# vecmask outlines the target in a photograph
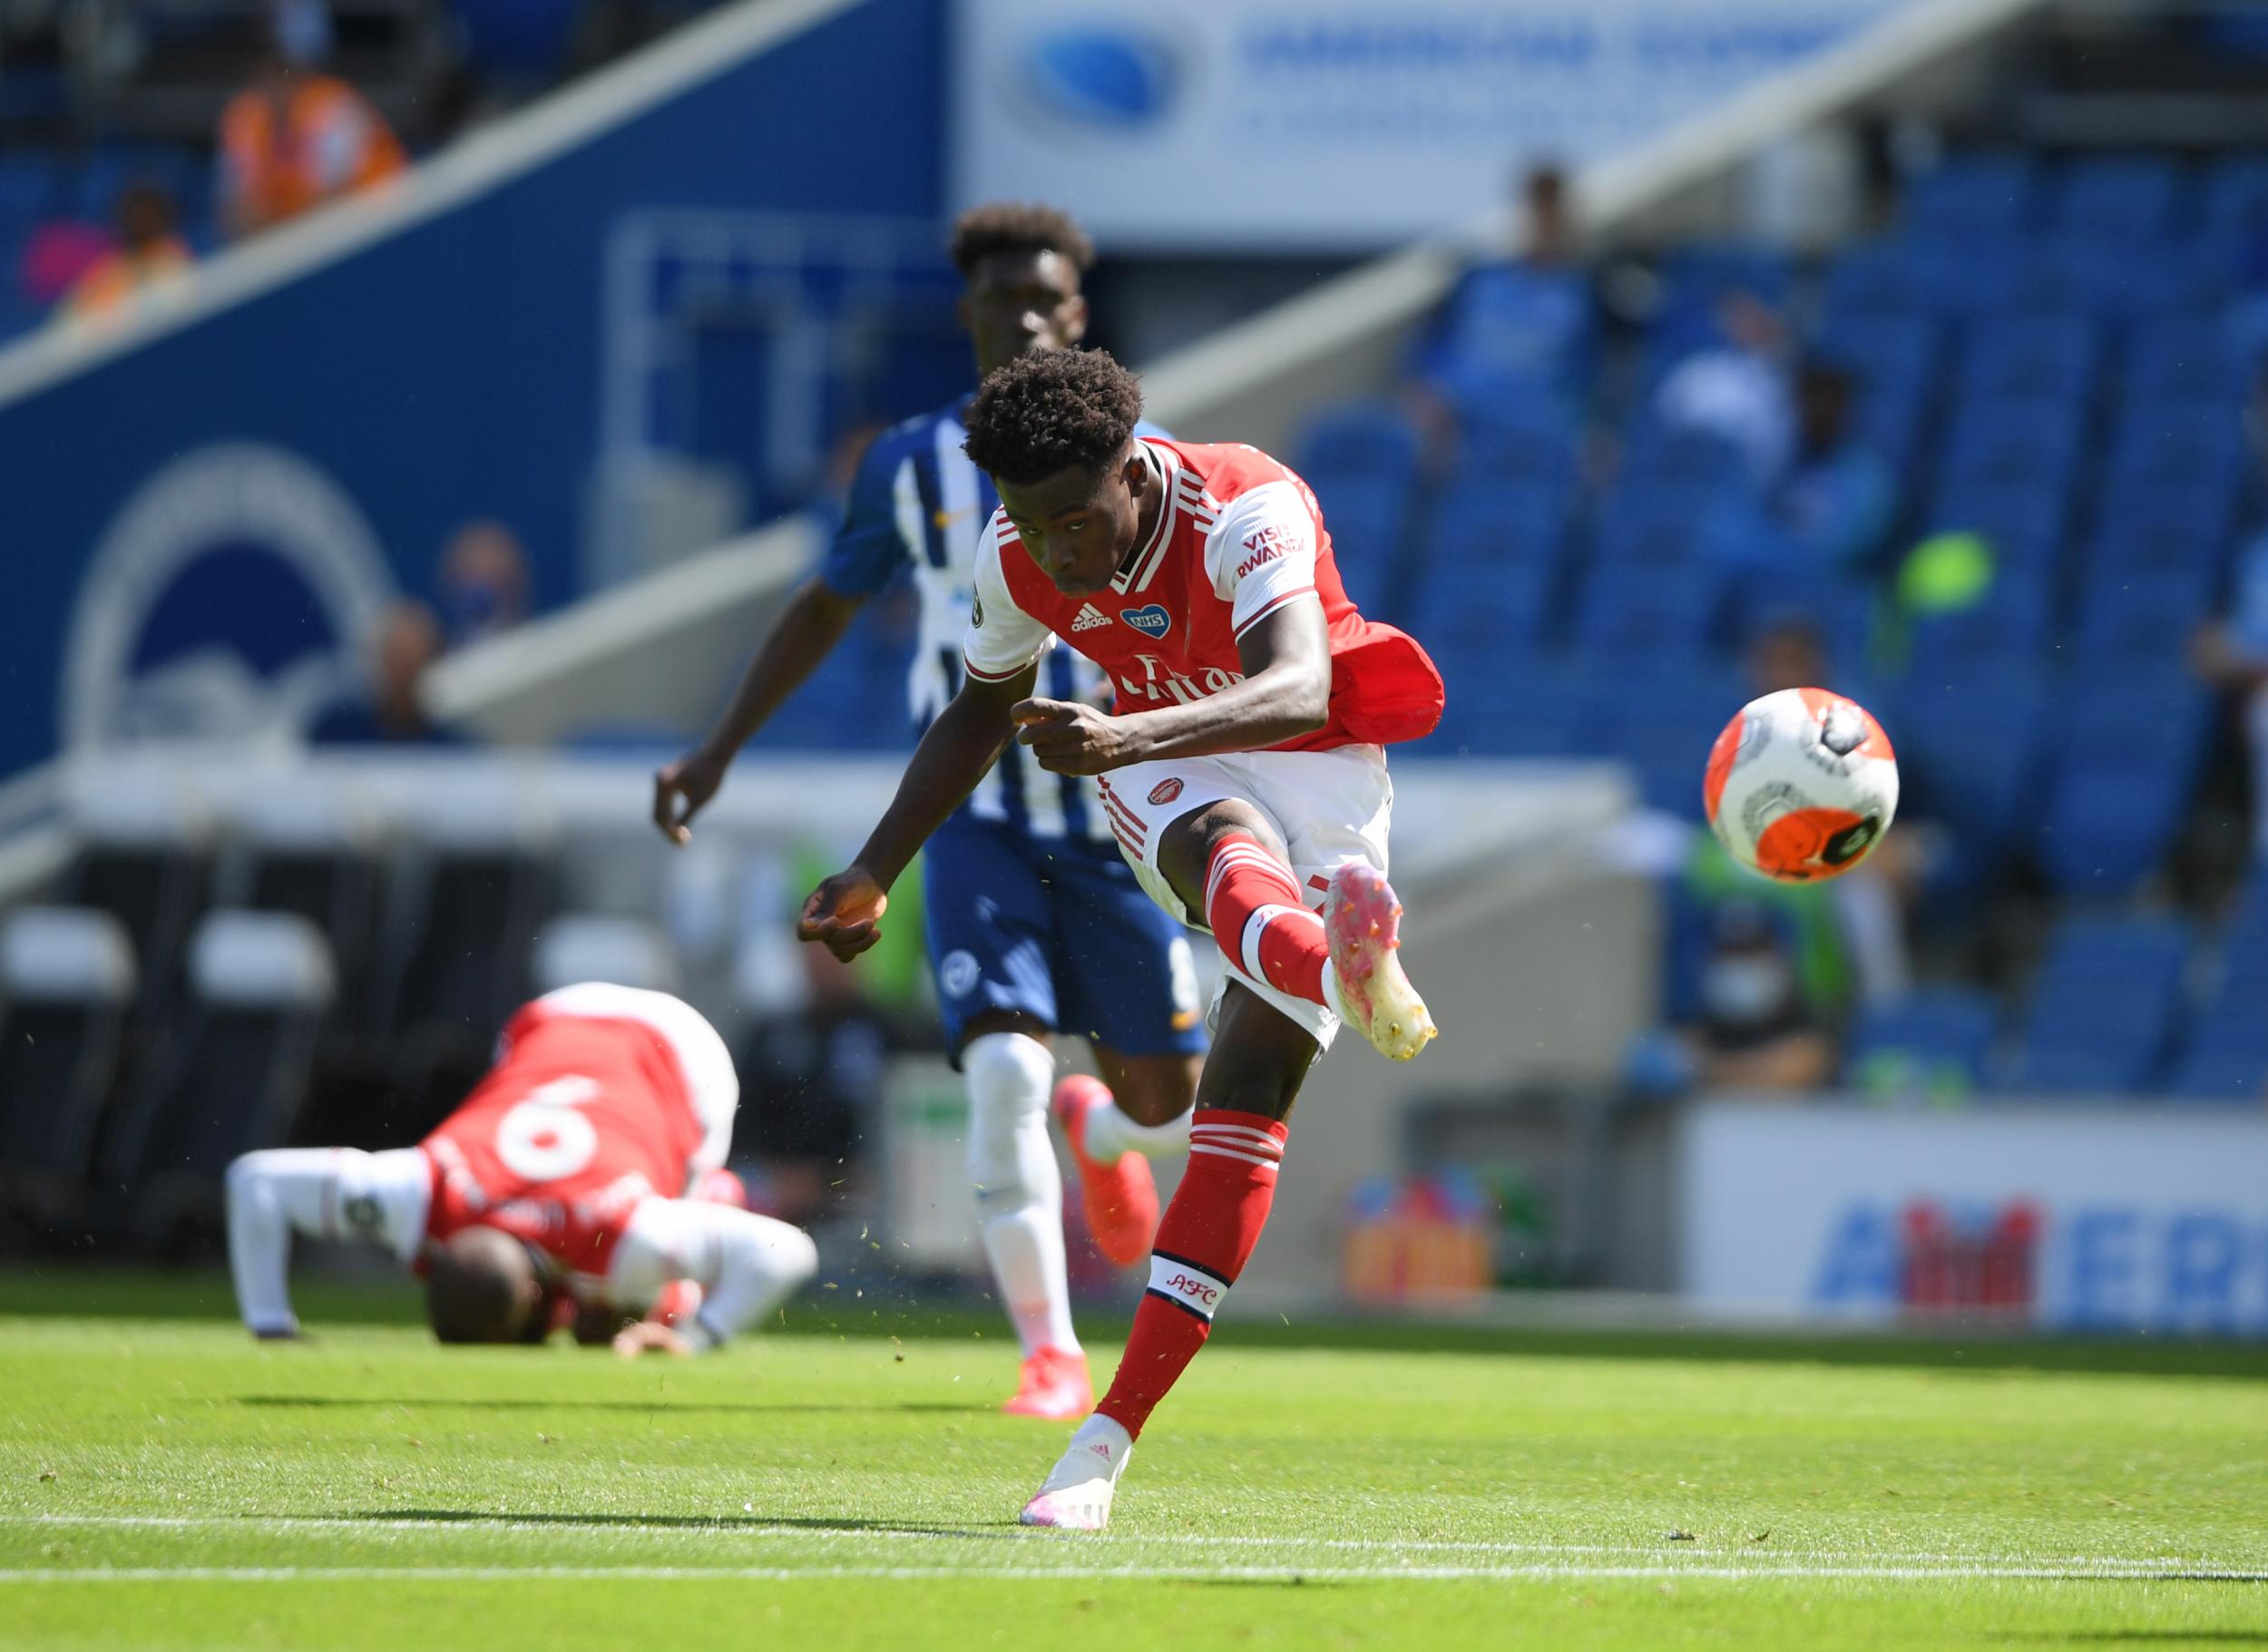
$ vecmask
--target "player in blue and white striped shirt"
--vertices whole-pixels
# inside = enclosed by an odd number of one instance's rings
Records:
[[[1051,1093],[1081,1172],[1090,1223],[1104,1253],[1125,1264],[1147,1256],[1158,1210],[1146,1157],[1184,1149],[1203,1038],[1193,960],[1185,935],[1140,890],[1115,844],[1093,780],[1047,773],[1011,742],[993,770],[925,849],[927,939],[951,1047],[967,1079],[971,1102],[969,1156],[986,1250],[1026,1356],[1010,1413],[1061,1418],[1082,1417],[1092,1406],[1092,1385],[1070,1318],[1058,1172],[1045,1122]],[[796,592],[759,649],[720,725],[702,745],[656,776],[655,821],[676,842],[719,786],[734,756],[837,643],[857,610],[908,566],[921,597],[921,636],[908,685],[915,721],[925,726],[958,692],[980,537],[998,504],[991,482],[962,453],[964,399],[885,432],[862,459],[842,527],[817,572]],[[1088,238],[1062,213],[1041,206],[995,205],[973,209],[956,223],[951,252],[966,282],[961,310],[981,377],[1030,351],[1079,347],[1089,315],[1080,280],[1093,256]],[[1068,648],[1053,647],[1041,660],[1039,691],[1050,699],[1107,701],[1099,671]],[[1057,1031],[1089,1038],[1109,1088],[1075,1077],[1056,1087],[1049,1038]]]

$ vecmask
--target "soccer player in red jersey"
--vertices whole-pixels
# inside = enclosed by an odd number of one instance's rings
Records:
[[[379,1245],[425,1276],[433,1328],[443,1342],[537,1341],[551,1328],[550,1303],[563,1295],[602,1324],[610,1315],[642,1311],[689,1283],[700,1288],[699,1306],[676,1327],[651,1317],[612,1334],[617,1352],[701,1353],[756,1321],[816,1270],[816,1248],[801,1230],[722,1201],[709,1188],[738,1183],[723,1168],[739,1090],[725,1044],[699,1012],[671,996],[601,982],[562,988],[521,1008],[505,1029],[497,1062],[468,1099],[417,1147],[374,1154],[342,1149],[286,1149],[250,1152],[231,1164],[227,1182],[229,1246],[240,1310],[249,1328],[264,1339],[298,1334],[285,1281],[291,1235]]]
[[[1053,772],[1098,775],[1121,851],[1161,907],[1214,935],[1227,967],[1191,1129],[1189,1167],[1157,1231],[1149,1282],[1113,1385],[1021,1516],[1026,1524],[1100,1530],[1141,1427],[1198,1351],[1265,1225],[1298,1086],[1343,1020],[1389,1058],[1414,1057],[1435,1028],[1396,959],[1401,908],[1384,877],[1392,796],[1382,746],[1430,733],[1443,705],[1441,676],[1413,639],[1363,618],[1344,593],[1315,498],[1295,474],[1252,446],[1183,445],[1139,435],[1139,385],[1105,353],[1062,350],[1027,357],[990,375],[965,418],[968,455],[992,478],[1002,503],[980,550],[963,690],[924,735],[890,807],[851,866],[824,882],[807,903],[798,934],[849,958],[874,943],[894,879],[1013,738]],[[1041,657],[1060,642],[1101,665],[1116,689],[1113,710],[1031,696]]]

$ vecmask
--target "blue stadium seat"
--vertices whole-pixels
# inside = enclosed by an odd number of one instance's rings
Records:
[[[1709,748],[1719,732],[1752,696],[1753,689],[1739,670],[1716,660],[1636,660],[1628,666],[1591,678],[1591,708],[1582,725],[1599,744],[1599,754],[1618,757],[1636,770],[1642,801],[1648,806],[1699,822],[1703,817],[1703,777]]]
[[[1509,660],[1501,649],[1471,651],[1454,642],[1436,655],[1450,689],[1442,729],[1417,749],[1467,750],[1477,756],[1563,758],[1583,755],[1589,703],[1583,680],[1562,662],[1541,659]]]
[[[1419,576],[1411,605],[1411,626],[1430,649],[1437,644],[1482,659],[1492,653],[1518,658],[1531,652],[1550,622],[1557,591],[1558,569],[1553,561],[1538,559],[1467,563],[1449,569],[1434,568]]]
[[[2069,235],[2024,244],[2014,252],[2000,279],[2002,303],[2011,310],[2048,309],[2087,312],[2107,320],[2132,321],[2199,302],[2200,268],[2194,257],[2157,241],[2136,242]]]
[[[1593,571],[1578,609],[1577,641],[1595,657],[1618,661],[1644,658],[1692,657],[1716,643],[1726,592],[1727,578],[1719,568],[1701,563],[1659,566],[1626,566],[1601,562]]]
[[[2161,241],[2185,205],[2186,180],[2177,162],[2164,154],[2138,154],[2092,158],[2070,162],[2052,182],[2048,207],[2048,223],[2057,234],[2114,240]]]
[[[546,79],[558,71],[565,58],[582,7],[580,0],[452,0],[471,60],[485,75],[508,79]]]
[[[2124,375],[2125,394],[2130,402],[2189,401],[2219,401],[2233,407],[2244,390],[2244,376],[2228,327],[2218,316],[2189,314],[2153,318],[2136,326],[2128,345]]]
[[[2189,953],[2189,936],[2178,922],[2156,918],[2080,917],[2061,925],[2034,981],[2012,1077],[2014,1088],[2036,1093],[2057,1092],[2076,1096],[2132,1093],[2148,1084],[2161,1068],[2178,1017],[2182,982]]]
[[[2093,321],[2080,316],[2043,313],[1987,318],[1970,326],[1961,365],[1959,391],[1964,401],[2019,401],[2029,398],[2081,400],[2092,394],[2101,363],[2100,334]]]
[[[2173,1068],[2166,1089],[2175,1097],[2190,1101],[2224,1101],[2259,1107],[2268,1096],[2268,1014],[2263,1013],[2263,982],[2230,973],[2222,982],[2192,1027],[2182,1053]]]
[[[1566,536],[1570,503],[1565,482],[1506,482],[1477,477],[1452,484],[1440,496],[1424,538],[1423,569],[1429,576],[1451,569],[1480,568],[1507,562],[1556,564]]]
[[[2006,234],[2024,228],[2032,212],[2036,167],[2031,156],[2020,153],[1975,153],[1950,157],[1912,187],[1907,203],[1907,219],[1916,232],[1956,242],[1983,235]]]
[[[1945,342],[1943,327],[1928,317],[1880,309],[1830,318],[1815,340],[1814,354],[1850,371],[1863,391],[1895,386],[1924,393],[1934,385]]]
[[[2069,510],[2069,489],[2064,478],[1995,484],[1951,476],[1939,490],[1926,513],[1925,533],[1960,532],[1980,533],[1992,543],[2000,567],[2044,575],[2057,562]]]
[[[1735,585],[1735,632],[1746,640],[1768,627],[1793,621],[1806,623],[1817,631],[1841,679],[1848,679],[1872,654],[1876,617],[1876,597],[1871,582],[1831,567],[1775,565],[1744,571]]]
[[[2108,468],[2113,484],[2136,484],[2152,488],[2199,487],[2234,491],[2241,485],[2245,462],[2241,411],[2233,402],[2131,402],[2109,447]]]
[[[1901,764],[1905,802],[1915,813],[1945,821],[1990,862],[2019,837],[2028,837],[2040,810],[2038,786],[2047,739],[2050,693],[2048,680],[2035,662],[1985,658],[1911,673],[1882,711]]]
[[[2209,709],[2204,691],[2176,660],[2144,670],[2115,671],[2091,666],[2058,701],[2052,739],[2051,776],[2040,825],[2038,859],[2049,885],[2060,892],[2113,895],[2130,890],[2156,869],[2183,825],[2203,754]]]
[[[1652,416],[1650,409],[1635,421],[1626,436],[1619,483],[1625,492],[1649,486],[1680,485],[1715,488],[1739,474],[1741,462],[1734,446],[1716,434],[1686,426],[1666,425]]]
[[[1519,482],[1569,490],[1579,475],[1579,433],[1556,398],[1531,392],[1466,400],[1459,406],[1459,477],[1476,481]]]
[[[2099,503],[2089,561],[2094,571],[2197,567],[2218,569],[2228,548],[2241,496],[2237,488],[2122,485],[2114,481]]]
[[[2234,154],[2207,164],[2203,188],[2201,218],[2205,237],[2224,239],[2268,228],[2268,154]]]
[[[1703,561],[1712,551],[1721,523],[1723,490],[1716,478],[1697,482],[1636,481],[1625,476],[1600,503],[1592,538],[1593,555],[1599,563],[1618,566],[1676,566]]]
[[[1946,986],[1917,989],[1897,1002],[1864,1010],[1850,1033],[1844,1062],[1845,1082],[1857,1089],[1874,1093],[1963,1092],[1981,1087],[2000,1018],[1999,1002],[1990,993],[1979,988]]]
[[[2108,662],[2129,667],[2161,665],[2182,659],[2193,636],[2208,613],[2213,599],[2212,567],[2202,562],[2186,566],[2097,572],[2084,589],[2073,642],[2083,663]]]
[[[1910,623],[1910,658],[1916,671],[1933,672],[1968,662],[1998,659],[2035,660],[2044,650],[2052,629],[2051,594],[2046,582],[2019,568],[2005,568],[1980,600],[1967,607],[1917,616]]]
[[[1349,401],[1325,410],[1305,425],[1295,445],[1295,468],[1320,494],[1326,480],[1361,478],[1410,484],[1417,474],[1421,455],[1420,435],[1403,409],[1388,400]]]
[[[1842,326],[1885,317],[1925,319],[1942,312],[1934,286],[1935,266],[1909,242],[1892,239],[1861,243],[1845,249],[1829,268],[1822,299],[1830,334]]]
[[[1966,483],[2068,484],[2075,475],[2082,445],[2084,407],[2064,399],[1981,397],[1959,404],[1941,458],[1941,474],[1948,480]]]
[[[1322,506],[1335,560],[1358,603],[1381,607],[1397,594],[1403,572],[1403,550],[1413,506],[1413,487],[1409,478],[1354,474],[1308,478]]]

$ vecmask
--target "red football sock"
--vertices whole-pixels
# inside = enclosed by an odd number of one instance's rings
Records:
[[[1267,1219],[1287,1131],[1284,1122],[1238,1111],[1203,1109],[1192,1117],[1188,1165],[1158,1227],[1148,1289],[1139,1306],[1125,1352],[1109,1393],[1097,1407],[1138,1437],[1151,1412],[1179,1377],[1208,1335],[1213,1315],[1248,1257]]]
[[[1322,970],[1328,954],[1322,920],[1305,906],[1293,872],[1251,836],[1238,832],[1221,838],[1208,862],[1205,907],[1209,926],[1222,953],[1247,974],[1295,996],[1323,1004]]]

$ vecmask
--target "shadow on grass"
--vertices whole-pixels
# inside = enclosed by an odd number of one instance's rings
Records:
[[[791,1528],[818,1534],[867,1535],[1016,1541],[1036,1540],[1040,1537],[1008,1520],[996,1525],[954,1526],[851,1518],[818,1518],[748,1514],[711,1516],[576,1513],[567,1512],[502,1513],[466,1510],[399,1509],[349,1510],[336,1518],[379,1522],[415,1520],[442,1525],[543,1525],[579,1528],[673,1530],[773,1530]]]
[[[2087,1644],[2148,1646],[2153,1645],[2210,1645],[2268,1647],[2268,1630],[2219,1629],[2211,1628],[2182,1630],[2140,1628],[2130,1629],[2064,1630],[2054,1632],[2018,1632],[2006,1637],[2013,1642],[2039,1641],[2061,1645]]]
[[[870,1404],[744,1402],[692,1402],[661,1395],[650,1400],[543,1399],[528,1397],[371,1397],[299,1394],[246,1394],[234,1397],[239,1405],[279,1409],[392,1408],[404,1410],[463,1409],[487,1411],[588,1411],[623,1413],[852,1414],[894,1413],[928,1413],[974,1415],[992,1414],[997,1408],[982,1404],[914,1401]]]

